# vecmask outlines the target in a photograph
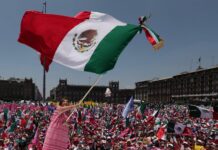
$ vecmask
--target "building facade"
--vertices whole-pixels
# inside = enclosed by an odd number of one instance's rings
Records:
[[[142,82],[137,82],[135,85],[136,89],[135,87],[135,98],[141,100],[147,101],[148,99],[148,94],[149,88],[148,90],[150,83],[150,81],[140,81]]]
[[[129,100],[131,97],[132,96],[134,96],[134,91],[136,90],[132,89],[120,89],[118,94],[117,97],[118,95],[117,102],[117,103],[124,104],[126,104]]]
[[[168,102],[173,100],[180,101],[205,101],[218,100],[218,67],[208,68],[210,69],[203,69],[199,67],[196,71],[190,72],[184,72],[182,73],[169,78],[151,80],[139,82],[136,83],[135,96],[138,100],[139,99],[146,101],[148,100],[151,101],[159,101]]]
[[[0,82],[0,99],[3,100],[7,100],[11,101],[15,100],[41,100],[41,95],[37,87],[33,82],[32,79],[26,79],[10,78],[7,80],[1,79]]]
[[[134,95],[134,89],[119,89],[119,82],[115,81],[111,81],[108,86],[95,86],[92,90],[88,95],[85,100],[92,100],[98,102],[118,103],[124,103],[126,102],[126,98],[128,98],[132,95]],[[60,78],[58,85],[50,91],[50,99],[53,100],[61,100],[62,98],[66,98],[70,100],[70,101],[77,102],[84,96],[89,89],[90,87],[90,85],[69,85],[67,82],[67,80],[61,80]],[[108,87],[111,91],[111,96],[109,97],[105,97],[105,92]]]
[[[174,83],[172,89],[172,98],[176,100],[184,100],[191,101],[189,100],[205,101],[218,100],[218,67],[212,67],[214,68],[205,69],[199,68],[196,71],[188,73],[183,73],[179,75],[174,76]]]
[[[67,80],[59,80],[59,82],[58,86],[54,88],[50,91],[50,95],[51,99],[60,100],[63,98],[66,98],[75,102],[79,101],[85,94],[89,89],[91,87],[87,85],[69,85],[67,84]],[[96,86],[89,94],[85,100],[94,100],[99,101],[104,100],[104,93],[107,87],[105,86]]]

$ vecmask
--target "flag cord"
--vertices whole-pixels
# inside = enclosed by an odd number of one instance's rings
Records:
[[[95,82],[94,83],[89,89],[86,93],[81,100],[80,100],[78,105],[81,105],[84,100],[91,91],[98,83],[103,76],[104,75],[99,75]],[[73,114],[75,112],[72,112],[69,116],[66,121],[67,122]]]

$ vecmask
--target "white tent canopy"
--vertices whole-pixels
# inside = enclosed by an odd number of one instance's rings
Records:
[[[105,97],[111,97],[111,91],[108,87],[105,92]]]

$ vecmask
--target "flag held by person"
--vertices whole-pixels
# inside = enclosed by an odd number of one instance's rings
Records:
[[[145,111],[146,107],[146,103],[145,102],[141,102],[141,104],[139,108],[139,112],[143,115]]]
[[[183,133],[185,129],[186,125],[185,125],[181,123],[170,120],[167,125],[167,132],[170,133],[174,133],[179,135],[183,134]]]
[[[158,117],[159,111],[160,110],[153,110],[155,111],[151,114],[153,115],[150,115],[147,119],[147,124],[154,124],[155,123],[155,119]]]
[[[132,39],[139,30],[140,28],[139,26],[128,24],[120,21],[107,14],[96,12],[81,12],[74,17],[70,17],[50,14],[44,14],[40,12],[34,11],[27,11],[24,15],[22,20],[21,27],[20,35],[18,41],[31,47],[46,57],[46,69],[48,70],[50,64],[54,61],[70,68],[79,70],[84,71],[93,72],[99,74],[103,73],[113,68],[119,56],[123,50]]]
[[[81,12],[74,17],[70,17],[58,15],[50,14],[44,14],[40,12],[36,11],[27,11],[24,15],[21,24],[20,35],[18,41],[29,46],[39,52],[41,56],[41,62],[44,66],[47,71],[48,71],[50,65],[53,61],[76,70],[92,72],[97,74],[101,74],[113,69],[119,56],[123,50],[128,44],[136,34],[139,30],[146,28],[140,24],[140,26],[136,25],[128,24],[118,20],[111,16],[103,13],[97,12],[93,12],[85,11]],[[157,45],[158,41],[154,41],[155,45]],[[46,60],[44,64],[44,59],[44,57]]]
[[[144,113],[146,108],[146,106],[145,102],[141,102],[141,103],[137,110],[138,110],[137,114],[137,118],[140,119],[144,118],[142,119],[144,119],[145,117]]]
[[[159,110],[155,110],[152,115],[152,116],[156,118],[158,116],[159,112]]]
[[[13,122],[6,130],[11,133],[14,132],[17,126],[17,123],[15,122]]]
[[[212,119],[213,117],[213,112],[209,110],[208,109],[193,105],[190,105],[188,106],[189,110],[189,114],[191,117],[202,118],[207,118]]]
[[[125,118],[127,118],[128,114],[129,113],[134,110],[134,101],[132,96],[129,101],[126,105],[122,113],[122,116]]]
[[[164,125],[162,128],[161,126],[158,130],[156,135],[158,140],[166,140],[166,133],[165,135],[166,131],[166,127]]]

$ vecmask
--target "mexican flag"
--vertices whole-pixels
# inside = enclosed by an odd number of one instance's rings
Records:
[[[153,115],[148,116],[147,120],[147,124],[154,124],[155,123],[155,119],[158,117],[159,111],[160,110],[156,110],[151,114]]]
[[[146,107],[146,103],[144,102],[142,102],[139,108],[139,112],[142,114],[144,114]]]
[[[179,135],[183,134],[184,130],[185,132],[186,125],[182,124],[183,123],[176,122],[171,120],[171,121],[168,122],[167,127],[167,132],[170,133],[174,133]]]
[[[144,114],[146,107],[146,106],[145,102],[141,102],[141,104],[138,108],[137,110],[139,111],[137,112],[136,116],[138,119],[142,119],[143,118],[144,120],[145,116]]]
[[[140,26],[133,25],[122,22],[116,19],[109,15],[103,13],[97,12],[91,12],[85,11],[80,13],[73,17],[69,17],[65,16],[50,14],[44,14],[40,12],[36,11],[27,11],[24,15],[21,24],[20,35],[18,41],[29,46],[37,51],[41,56],[41,63],[44,64],[45,59],[45,67],[48,72],[48,70],[50,65],[53,61],[76,70],[85,71],[101,74],[109,70],[113,69],[119,56],[123,50],[141,28]]]
[[[9,132],[14,132],[15,128],[16,130],[17,125],[16,121],[15,123],[14,121],[6,130]]]
[[[215,113],[205,108],[200,107],[198,106],[190,105],[188,106],[189,110],[189,114],[191,117],[202,118],[209,118],[210,119],[215,118],[214,115]]]

